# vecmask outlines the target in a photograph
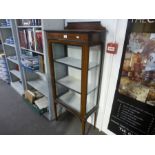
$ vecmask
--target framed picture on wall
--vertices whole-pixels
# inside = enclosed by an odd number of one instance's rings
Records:
[[[155,22],[152,21],[151,23],[146,20],[129,20],[127,29],[125,42],[124,44],[124,48],[118,80],[110,118],[108,129],[117,134],[155,134],[155,121],[154,123],[155,117]]]

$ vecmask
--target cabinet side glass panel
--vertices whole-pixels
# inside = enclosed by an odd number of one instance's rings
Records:
[[[99,76],[100,71],[100,67],[101,51],[101,46],[92,46],[94,47],[90,47],[89,52],[89,67],[91,63],[96,64],[95,66],[89,69],[88,74],[88,90],[87,94],[88,92],[87,99],[87,107],[86,111],[89,112],[92,108],[96,106],[97,102],[98,86],[99,77],[100,75]]]

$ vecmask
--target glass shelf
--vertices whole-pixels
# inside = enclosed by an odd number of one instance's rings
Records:
[[[58,100],[62,101],[65,105],[71,108],[80,113],[81,103],[80,105],[81,101],[81,95],[78,94],[70,91],[66,93],[59,97]],[[87,108],[86,112],[88,112],[95,106],[91,105],[93,104],[87,103],[87,107],[86,110]]]
[[[79,59],[74,58],[70,57],[66,57],[59,59],[55,59],[54,61],[59,63],[66,64],[66,65],[80,69],[82,68],[81,65],[81,60]],[[89,69],[93,68],[99,65],[98,63],[94,62],[90,62],[89,67]]]
[[[61,79],[56,81],[57,83],[62,85],[78,93],[81,93],[81,81],[80,80],[75,78],[71,76],[67,76]],[[97,86],[95,87],[94,85],[90,84],[88,84],[88,87],[87,94],[91,92],[97,88]]]

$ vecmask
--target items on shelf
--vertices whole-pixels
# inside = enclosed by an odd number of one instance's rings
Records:
[[[19,22],[19,26],[41,26],[41,19],[19,19],[18,22]]]
[[[31,103],[33,104],[35,100],[39,99],[40,98],[44,96],[39,92],[35,90],[35,91],[30,90],[26,90],[24,94],[25,94],[25,99],[26,99]]]
[[[43,52],[43,48],[42,39],[42,31],[41,30],[37,30],[35,31],[36,39],[36,51]]]
[[[0,41],[0,54],[3,54],[3,50],[1,40]]]
[[[45,73],[44,58],[42,57],[44,56],[38,55],[39,63],[39,70],[41,73]]]
[[[1,21],[0,26],[3,26],[1,27],[6,26],[11,26],[11,20],[7,19],[3,20],[2,19],[2,23]]]
[[[39,92],[35,90],[26,90],[24,94],[26,100],[28,101],[29,105],[31,105],[35,110],[41,114],[43,114],[48,111],[48,98],[44,96]]]
[[[23,30],[19,30],[19,36],[20,42],[20,46],[27,49],[34,50],[35,48],[34,37],[33,30],[31,29],[21,29]]]
[[[33,30],[31,29],[27,29],[26,33],[27,31],[27,39],[28,45],[28,49],[33,50],[34,50],[34,37]]]
[[[9,82],[9,76],[7,67],[5,57],[0,55],[0,79],[2,79],[2,80],[7,82],[8,84]]]
[[[36,55],[38,56],[33,56],[32,52],[25,52],[25,53],[21,55],[21,60],[22,66],[32,71],[41,71],[39,72],[43,73],[45,72],[44,65],[44,61],[42,56]],[[17,61],[17,56],[8,56],[8,59],[12,60],[13,62],[16,61]]]
[[[9,37],[5,39],[5,43],[10,44],[14,44],[14,40],[12,36]]]
[[[23,55],[22,54],[21,59],[22,66],[28,68],[26,69],[35,70],[39,70],[39,61],[38,56],[31,56]]]
[[[41,110],[42,109],[46,109],[48,106],[48,98],[44,96],[45,97],[39,98],[39,99],[34,101],[35,105]]]

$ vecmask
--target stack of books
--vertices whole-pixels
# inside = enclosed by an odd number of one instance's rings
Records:
[[[21,58],[21,62],[23,66],[24,67],[31,70],[39,70],[39,61],[38,56],[30,56],[22,55]]]
[[[36,51],[43,52],[43,48],[42,37],[42,31],[41,30],[37,30],[35,31],[36,43]]]
[[[23,30],[19,30],[19,34],[20,44],[21,47],[32,50],[35,50],[34,36],[33,31],[32,29],[21,29]]]
[[[41,19],[19,19],[19,20],[18,23],[19,21],[19,26],[41,26]]]
[[[12,36],[9,37],[8,36],[5,40],[5,43],[10,44],[14,44],[14,41]]]
[[[42,109],[47,109],[48,107],[48,98],[44,96],[45,97],[43,97],[39,99],[34,101],[35,105],[41,110]]]
[[[0,26],[11,26],[11,20],[7,19],[3,20],[2,21],[0,24]]]
[[[7,67],[5,57],[2,55],[0,55],[0,79],[2,79],[2,80],[7,82],[8,84],[9,82],[9,76]]]
[[[20,45],[23,49],[24,48],[37,51],[39,52],[43,52],[43,48],[42,37],[42,31],[40,30],[36,30],[35,33],[35,38],[36,42],[35,44],[34,38],[34,34],[32,29],[21,29],[23,30],[19,30],[19,33]]]

